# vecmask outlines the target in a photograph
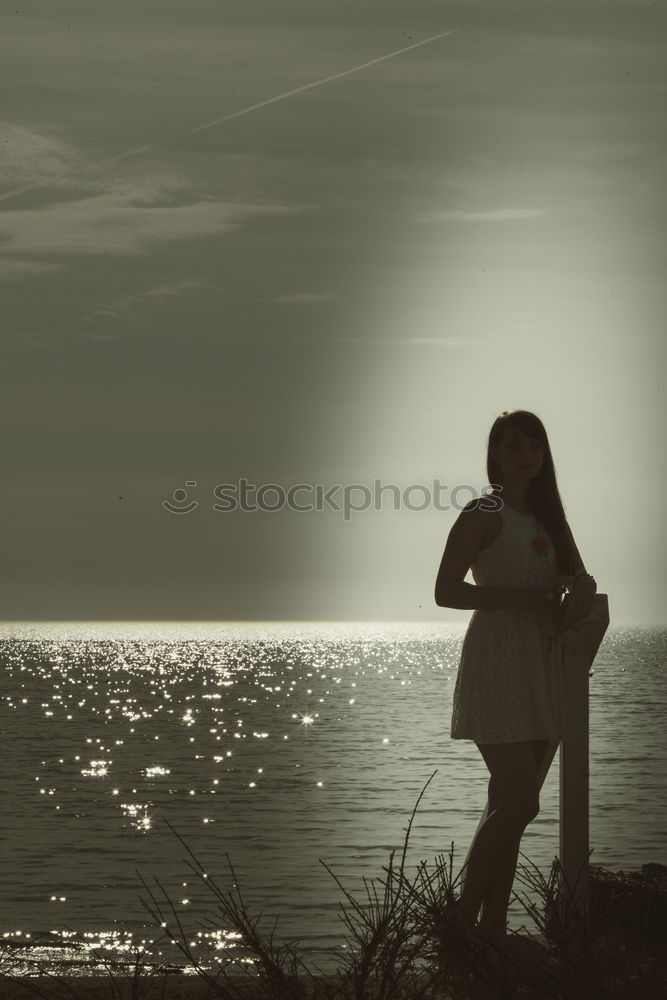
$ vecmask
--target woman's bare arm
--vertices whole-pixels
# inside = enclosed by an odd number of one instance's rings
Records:
[[[467,505],[460,513],[450,531],[440,565],[435,586],[435,602],[438,606],[465,610],[482,609],[493,609],[514,606],[511,592],[517,589],[503,586],[479,586],[465,583],[464,579],[484,541],[485,512]]]

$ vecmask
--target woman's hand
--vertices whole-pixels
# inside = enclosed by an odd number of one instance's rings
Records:
[[[593,599],[597,591],[596,583],[592,577],[582,575],[575,578],[568,586],[568,595],[562,606],[560,622],[562,628],[566,628],[575,623],[588,617],[593,607]]]
[[[560,588],[556,586],[535,586],[533,587],[516,587],[513,596],[512,607],[534,612],[552,612],[560,606]]]

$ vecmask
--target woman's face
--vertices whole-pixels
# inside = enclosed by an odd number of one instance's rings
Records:
[[[499,445],[491,449],[492,455],[499,465],[504,479],[531,479],[540,472],[545,451],[539,440],[528,435],[518,429],[510,427],[506,429]]]

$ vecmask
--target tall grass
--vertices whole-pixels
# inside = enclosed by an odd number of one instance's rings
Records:
[[[538,935],[511,933],[501,946],[488,941],[459,913],[456,891],[464,871],[453,878],[454,842],[447,859],[438,854],[432,872],[422,860],[412,881],[404,871],[411,826],[420,801],[437,770],[423,787],[408,824],[399,866],[395,867],[393,850],[379,880],[382,892],[363,878],[366,902],[359,902],[342,885],[326,863],[319,859],[338,884],[348,904],[341,904],[348,948],[335,975],[325,975],[317,966],[309,967],[291,941],[277,945],[274,930],[265,935],[258,928],[259,919],[248,912],[231,859],[225,855],[234,886],[229,893],[219,886],[174,828],[166,823],[191,857],[185,861],[216,902],[210,926],[232,932],[239,944],[201,960],[193,951],[188,934],[171,899],[155,875],[153,888],[136,872],[146,894],[139,901],[187,961],[191,976],[174,975],[174,967],[152,965],[138,949],[131,964],[112,963],[96,952],[94,957],[108,970],[106,979],[95,995],[115,1000],[145,1000],[158,996],[206,996],[223,1000],[436,1000],[583,1000],[633,1000],[649,989],[652,996],[667,995],[667,972],[661,952],[626,939],[621,932],[607,926],[604,901],[593,904],[589,893],[579,905],[573,905],[570,885],[563,900],[559,890],[565,879],[557,857],[547,880],[533,863],[517,865],[517,881],[536,893],[540,905],[513,894],[537,928]],[[32,976],[18,975],[10,967],[17,950],[6,945],[0,952],[0,984],[3,1000],[36,996],[48,1000],[67,1000],[92,996],[89,986],[58,974],[40,974],[39,962],[33,961]],[[31,962],[25,951],[21,961]]]

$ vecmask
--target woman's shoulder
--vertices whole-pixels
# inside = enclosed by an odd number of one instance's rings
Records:
[[[499,512],[502,505],[497,502],[493,502],[493,498],[488,495],[472,499],[462,510],[461,513],[465,512],[468,519],[473,518],[472,523],[469,519],[466,523],[470,525],[481,540],[480,551],[488,547],[498,535],[502,527],[502,519]]]
[[[473,498],[462,508],[461,512],[471,513],[474,512],[480,514],[499,512],[503,505],[500,497],[494,494],[488,494],[480,497]]]
[[[486,547],[496,538],[502,526],[502,519],[499,512],[502,506],[498,499],[488,495],[475,498],[467,503],[460,513],[466,513],[466,522],[477,532],[481,532],[482,547]]]

